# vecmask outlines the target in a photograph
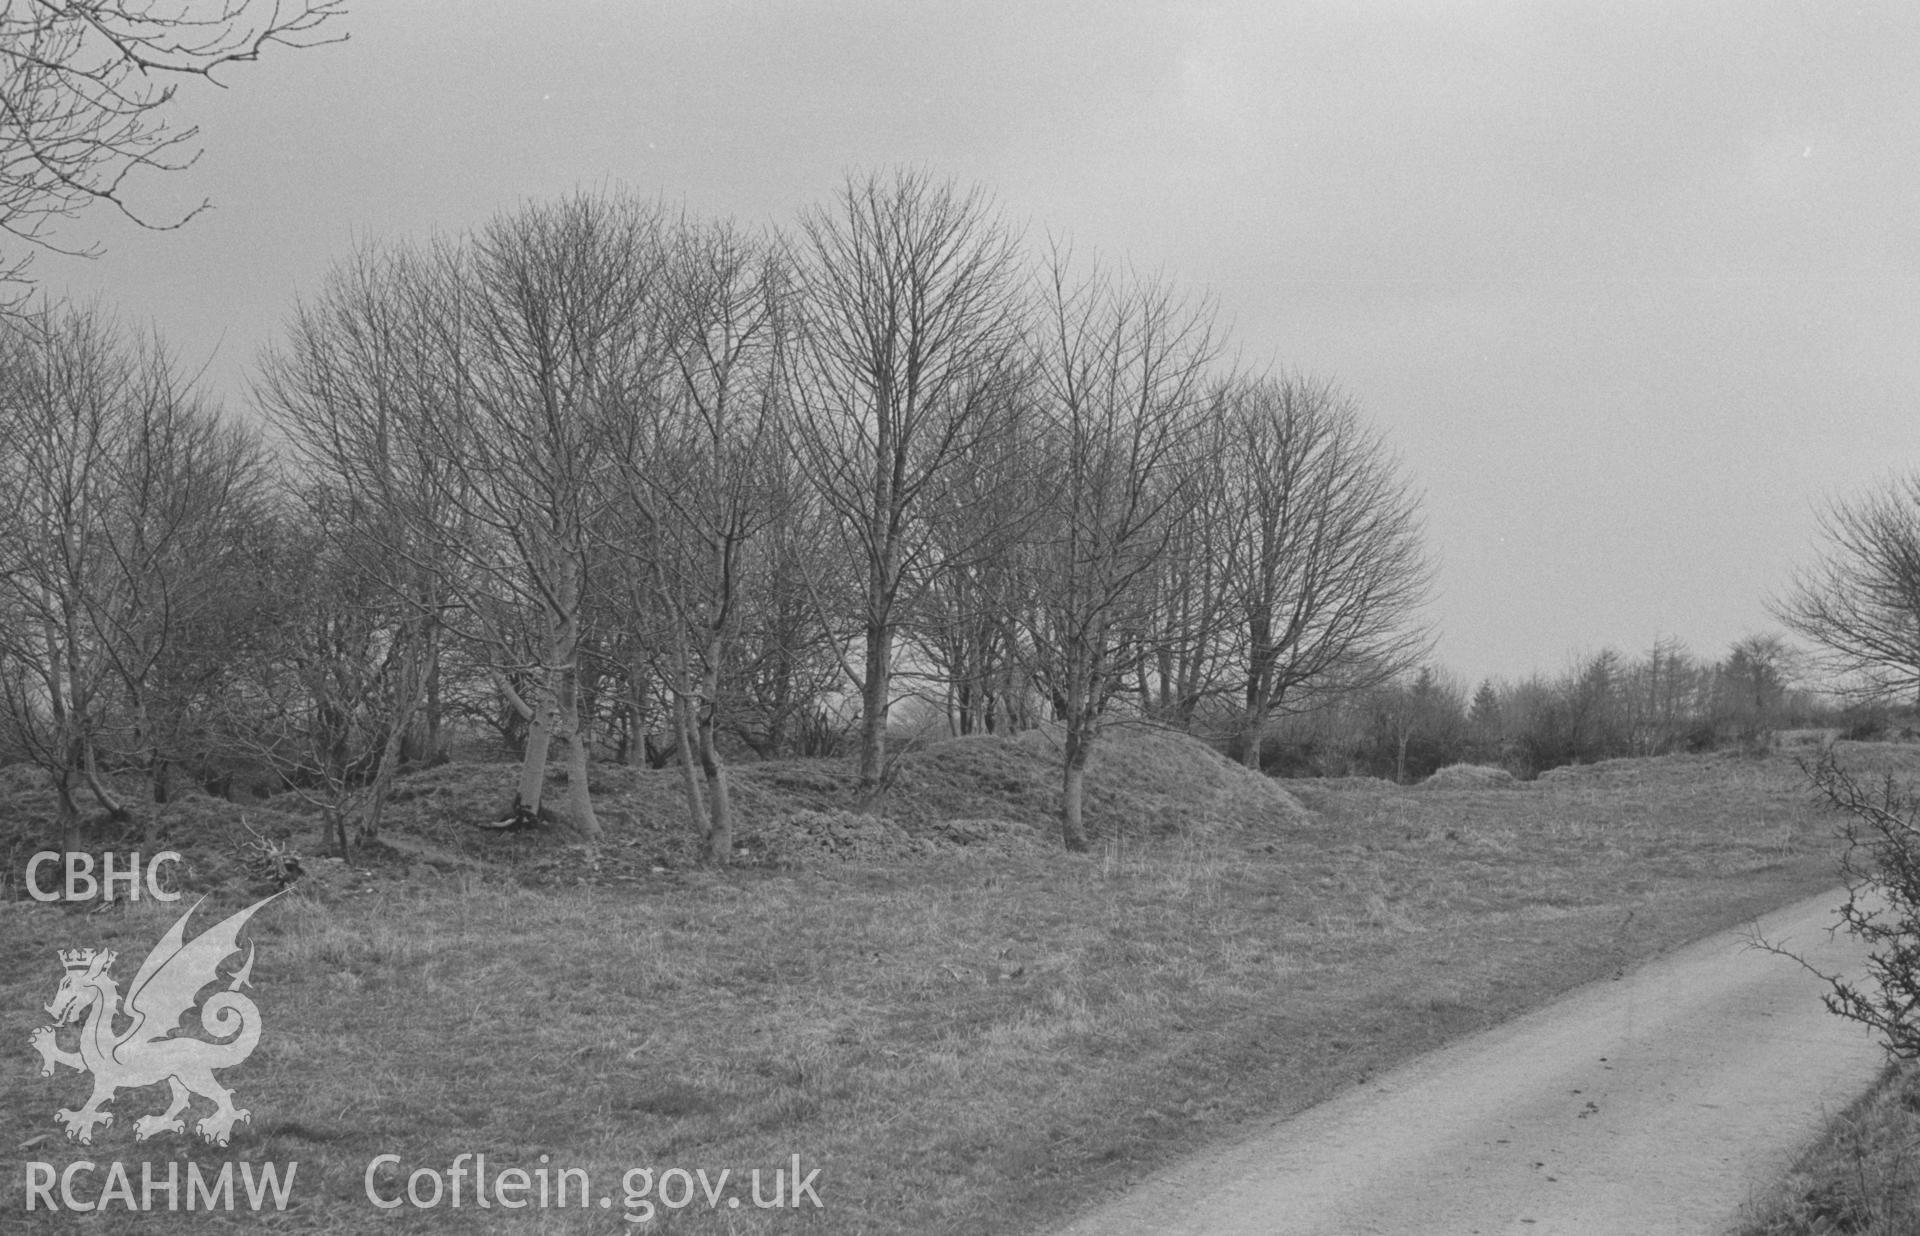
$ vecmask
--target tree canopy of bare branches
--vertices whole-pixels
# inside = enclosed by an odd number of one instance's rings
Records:
[[[585,837],[599,834],[587,783],[590,725],[581,704],[590,591],[616,528],[610,520],[631,464],[659,437],[659,391],[668,363],[657,339],[664,248],[661,212],[627,194],[580,194],[503,213],[469,236],[366,254],[337,270],[322,294],[295,316],[290,344],[267,357],[260,397],[292,445],[336,526],[352,529],[365,559],[358,570],[396,618],[384,639],[407,686],[396,696],[381,777],[393,766],[401,733],[438,670],[442,632],[455,632],[525,727],[515,813],[539,817],[550,744],[565,744],[570,826]]]
[[[650,412],[627,420],[622,448],[613,453],[621,463],[620,502],[629,506],[628,537],[611,539],[633,572],[635,609],[659,608],[664,630],[646,631],[664,668],[691,816],[706,831],[709,857],[724,863],[732,852],[732,814],[725,762],[718,743],[723,671],[741,621],[752,545],[787,510],[789,490],[779,478],[787,268],[783,255],[767,240],[725,225],[683,221],[670,232],[656,319],[665,372]],[[703,777],[694,776],[694,752]]]
[[[437,713],[425,707],[438,675],[451,596],[451,547],[469,540],[452,490],[453,470],[433,427],[446,423],[458,395],[448,364],[435,264],[430,257],[398,248],[364,250],[337,269],[316,297],[295,309],[284,344],[264,355],[255,400],[275,426],[302,480],[294,495],[309,533],[320,529],[314,573],[334,595],[354,597],[376,664],[295,680],[316,694],[317,711],[343,721],[371,710],[386,712],[357,722],[374,734],[381,753],[356,826],[361,838],[378,835],[386,797],[411,733],[419,755],[438,747]],[[359,788],[347,772],[359,759],[334,758],[338,745],[323,735],[309,743],[296,723],[291,745],[300,764],[326,768],[322,781],[333,788],[324,810],[340,817]],[[316,628],[282,621],[283,652],[296,658],[310,655]],[[320,602],[299,589],[302,605]]]
[[[1270,716],[1296,696],[1323,689],[1360,690],[1391,680],[1418,663],[1430,647],[1430,635],[1416,620],[1432,580],[1421,545],[1417,506],[1396,464],[1350,403],[1323,384],[1292,377],[1231,383],[1221,410],[1225,529],[1221,541],[1238,561],[1224,574],[1223,591],[1243,628],[1235,664],[1244,711],[1247,766],[1257,767],[1260,734]]]
[[[1819,515],[1819,527],[1827,544],[1822,559],[1797,573],[1786,597],[1773,605],[1777,616],[1793,631],[1816,644],[1827,666],[1859,693],[1880,696],[1920,694],[1920,474],[1910,474],[1886,482],[1855,499],[1834,502]]]
[[[599,834],[587,786],[588,757],[579,708],[579,657],[586,592],[617,474],[608,444],[623,421],[647,403],[655,365],[650,304],[662,264],[658,210],[629,198],[580,195],[495,218],[473,239],[465,294],[471,362],[458,371],[465,396],[457,420],[442,425],[462,512],[482,534],[467,542],[463,565],[539,616],[540,641],[517,651],[503,626],[488,632],[504,667],[517,661],[532,672],[530,695],[516,691],[504,673],[499,682],[531,724],[517,801],[522,812],[538,813],[548,745],[554,738],[566,742],[571,824],[586,837]]]
[[[1017,241],[981,191],[964,192],[916,171],[849,178],[832,206],[804,214],[795,268],[799,296],[794,367],[795,444],[810,481],[837,520],[847,558],[859,566],[858,636],[865,650],[861,668],[847,667],[861,697],[861,784],[876,784],[882,771],[896,641],[903,602],[931,576],[933,546],[920,509],[949,466],[979,437],[1021,340]]]
[[[1427,585],[1414,501],[1380,441],[1328,386],[1223,372],[1210,299],[1055,246],[1035,265],[987,197],[911,170],[852,176],[790,236],[687,218],[614,189],[525,204],[460,235],[368,247],[340,264],[263,357],[253,398],[277,433],[286,468],[267,473],[255,444],[198,408],[155,347],[131,347],[87,314],[0,315],[0,488],[24,499],[0,540],[0,677],[17,729],[67,793],[89,789],[112,810],[110,773],[150,769],[156,798],[192,724],[318,805],[336,841],[377,835],[393,777],[436,754],[465,721],[496,732],[519,761],[510,816],[600,834],[587,773],[596,748],[659,767],[678,756],[691,820],[717,863],[734,853],[729,763],[740,755],[837,754],[857,727],[861,796],[875,802],[889,782],[888,721],[914,692],[957,733],[1060,727],[1065,843],[1089,843],[1081,806],[1089,752],[1114,718],[1224,716],[1252,760],[1269,715],[1396,677],[1426,645],[1413,616]],[[554,744],[565,753],[566,810],[542,804]]]
[[[186,710],[221,672],[218,642],[223,608],[236,602],[247,537],[267,485],[263,457],[252,437],[227,425],[197,399],[156,342],[131,340],[100,310],[47,309],[0,321],[0,487],[10,500],[0,504],[0,716],[13,738],[51,777],[70,838],[77,823],[76,793],[83,788],[111,815],[124,807],[102,770],[108,754],[150,773],[156,798],[163,801]]]
[[[1153,651],[1151,623],[1155,598],[1148,584],[1167,549],[1182,505],[1190,500],[1200,437],[1193,432],[1207,395],[1206,370],[1215,352],[1211,307],[1187,302],[1161,282],[1075,267],[1069,254],[1057,248],[1045,274],[1043,325],[1036,331],[1041,387],[1039,434],[1047,465],[1035,536],[1028,629],[1035,674],[1064,728],[1062,829],[1068,849],[1088,847],[1082,809],[1085,766],[1107,705]]]
[[[0,255],[0,285],[22,293],[33,248],[59,248],[57,225],[95,203],[107,202],[132,221],[149,228],[175,228],[205,207],[204,202],[179,219],[153,222],[128,201],[129,180],[135,173],[183,170],[198,158],[197,127],[174,120],[178,82],[192,77],[217,82],[221,68],[256,59],[270,46],[303,47],[334,40],[326,23],[344,11],[344,0],[185,0],[163,4],[142,0],[0,0],[0,228],[29,250]]]

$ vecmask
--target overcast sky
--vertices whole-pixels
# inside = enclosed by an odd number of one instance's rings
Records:
[[[1384,432],[1423,494],[1442,662],[1467,680],[1564,669],[1572,655],[1611,646],[1632,654],[1669,635],[1714,658],[1735,638],[1776,628],[1764,602],[1813,551],[1813,509],[1914,462],[1920,331],[1920,9],[1896,3],[1186,3],[707,3],[634,0],[360,0],[341,27],[350,42],[237,67],[226,90],[182,88],[182,118],[201,124],[207,153],[191,172],[142,183],[135,199],[153,217],[211,196],[216,208],[176,233],[144,233],[102,214],[67,234],[110,247],[92,263],[43,257],[37,269],[49,291],[101,297],[137,323],[153,322],[236,408],[258,351],[334,262],[363,240],[459,230],[527,199],[616,182],[703,213],[783,224],[853,170],[907,162],[987,187],[1036,240],[1049,231],[1216,295],[1242,357],[1337,382]]]

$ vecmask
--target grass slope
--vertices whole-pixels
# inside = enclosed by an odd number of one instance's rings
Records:
[[[1825,1236],[1842,1232],[1859,1236],[1909,1236],[1920,1231],[1920,1164],[1913,1152],[1920,1143],[1920,1070],[1910,1064],[1890,1068],[1872,1092],[1837,1115],[1822,1138],[1769,1195],[1753,1203],[1738,1236]]]
[[[791,868],[815,861],[915,857],[985,843],[996,852],[1015,853],[1050,844],[1058,829],[1060,752],[1051,730],[1034,730],[1015,736],[982,735],[948,739],[901,756],[879,801],[862,807],[853,768],[844,761],[788,760],[739,765],[730,771],[740,859],[747,866]],[[1089,768],[1085,810],[1094,834],[1111,840],[1210,835],[1222,829],[1285,825],[1306,819],[1300,804],[1276,781],[1247,773],[1206,746],[1182,735],[1145,726],[1115,727],[1096,748]],[[677,868],[694,864],[698,856],[678,771],[602,766],[591,774],[597,810],[615,826],[601,864]],[[456,763],[407,779],[396,793],[393,818],[401,831],[477,858],[498,855],[501,847],[468,827],[498,815],[504,781],[497,767]],[[551,839],[527,838],[530,849],[551,849]]]
[[[1892,1063],[1872,1091],[1833,1118],[1823,1136],[1772,1191],[1751,1204],[1738,1236],[1824,1236],[1842,1232],[1859,1236],[1912,1236],[1920,1226],[1920,1100],[1920,1062]],[[1842,762],[1863,785],[1885,775],[1911,782],[1915,771],[1900,747],[1843,744]]]
[[[148,902],[98,915],[17,901],[0,903],[0,1038],[19,1045],[1,1056],[0,1119],[15,1155],[65,1166],[81,1158],[143,1162],[300,1162],[292,1207],[269,1222],[283,1232],[605,1232],[622,1229],[621,1173],[633,1167],[729,1170],[736,1210],[695,1201],[652,1229],[691,1233],[1036,1231],[1183,1154],[1329,1096],[1421,1051],[1833,881],[1830,829],[1789,760],[1707,756],[1612,762],[1534,785],[1400,788],[1366,781],[1271,783],[1172,735],[1121,731],[1089,777],[1096,852],[1066,856],[1051,837],[1056,771],[1046,734],[952,740],[902,760],[878,825],[854,815],[848,770],[821,762],[742,767],[739,799],[749,862],[724,873],[693,867],[671,775],[613,768],[595,773],[613,836],[595,853],[467,829],[499,804],[509,770],[466,765],[408,778],[394,812],[394,848],[363,869],[318,862],[319,877],[257,917],[255,982],[267,1029],[255,1056],[226,1076],[255,1120],[225,1152],[168,1135],[136,1145],[130,1120],[164,1100],[158,1088],[118,1098],[122,1119],[89,1150],[65,1143],[51,1114],[84,1098],[85,1081],[68,1071],[43,1079],[25,1042],[60,975],[48,950],[88,944],[122,949],[122,981],[177,911]],[[374,1210],[362,1183],[377,1154],[441,1172],[460,1152],[486,1153],[490,1169],[582,1168],[613,1209]],[[24,1216],[23,1171],[10,1165],[0,1183],[7,1230],[197,1232],[270,1220],[199,1215]],[[756,1209],[742,1174],[790,1167],[798,1154],[823,1207]],[[254,895],[230,874],[196,922]],[[217,845],[191,847],[197,880],[221,874]],[[405,1188],[405,1176],[376,1175],[384,1196]],[[291,826],[251,809],[253,828]]]

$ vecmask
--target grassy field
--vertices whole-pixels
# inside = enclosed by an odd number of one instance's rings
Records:
[[[1328,1097],[1406,1058],[1834,881],[1831,821],[1814,806],[1790,758],[1718,755],[1608,762],[1521,785],[1401,788],[1369,781],[1272,783],[1237,769],[1186,740],[1145,732],[1116,735],[1090,776],[1094,853],[1066,856],[1045,832],[1054,775],[1044,737],[957,739],[906,759],[878,823],[850,812],[850,778],[840,765],[787,763],[741,769],[742,864],[722,872],[689,865],[670,774],[617,769],[595,774],[611,837],[597,852],[467,829],[506,793],[508,769],[454,765],[403,782],[388,848],[360,866],[308,859],[315,876],[256,918],[253,978],[266,1026],[260,1048],[224,1077],[254,1116],[225,1151],[169,1135],[135,1144],[131,1118],[164,1104],[161,1088],[125,1093],[93,1148],[66,1143],[52,1113],[84,1100],[87,1082],[69,1069],[44,1079],[26,1042],[61,976],[53,948],[114,946],[122,983],[181,908],[145,902],[104,913],[0,900],[0,1114],[8,1157],[0,1198],[7,1231],[555,1232],[615,1232],[653,1205],[651,1230],[692,1233],[1036,1232],[1176,1158]],[[101,1165],[78,1196],[97,1197],[110,1159],[165,1176],[168,1162],[300,1164],[286,1213],[152,1214],[24,1215],[26,1160],[64,1167],[85,1157]],[[594,1206],[505,1208],[450,1207],[377,1209],[367,1198],[368,1163],[392,1154],[371,1181],[382,1199],[402,1198],[416,1168],[447,1182],[456,1155],[485,1154],[488,1172],[584,1170]],[[189,885],[216,890],[195,925],[255,898],[237,862],[238,809],[201,799],[150,825],[189,854]],[[0,805],[16,880],[46,804],[20,791]],[[795,1155],[810,1185],[797,1206],[757,1207],[748,1173],[791,1198]],[[314,842],[305,821],[253,806],[249,826]],[[1907,750],[1856,748],[1858,756],[1920,767]],[[627,1197],[622,1175],[650,1167],[647,1197]],[[694,1173],[727,1172],[711,1209]]]

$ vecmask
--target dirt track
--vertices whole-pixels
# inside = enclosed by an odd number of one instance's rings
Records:
[[[1060,1236],[1292,1236],[1506,1234],[1700,1234],[1724,1231],[1748,1198],[1775,1179],[1833,1111],[1869,1087],[1884,1057],[1864,1030],[1827,1012],[1818,999],[1823,984],[1787,959],[1747,947],[1745,931],[1714,936],[1410,1064],[1236,1145],[1208,1153],[1140,1185],[1061,1231]],[[1768,915],[1759,930],[1828,972],[1857,970],[1862,953],[1850,938],[1827,934],[1843,895],[1835,890]]]

